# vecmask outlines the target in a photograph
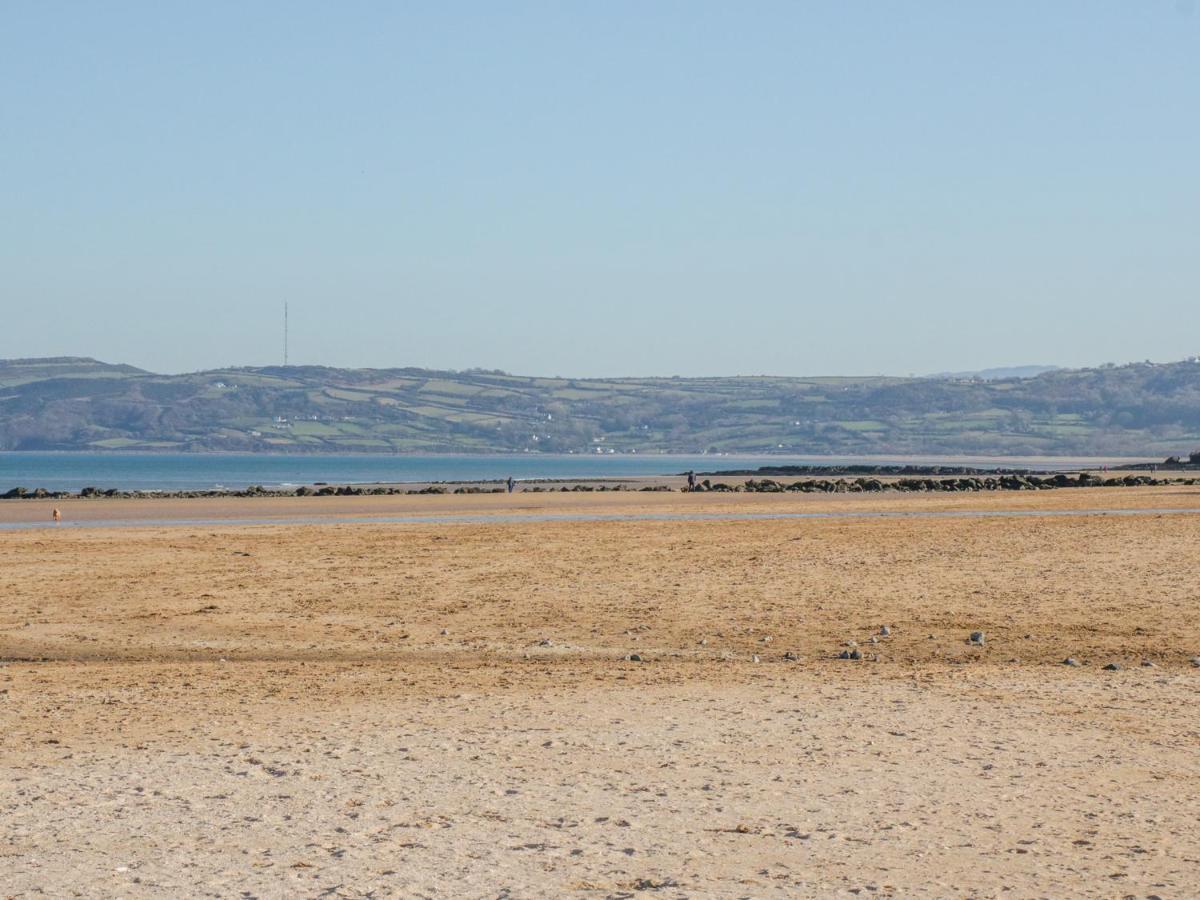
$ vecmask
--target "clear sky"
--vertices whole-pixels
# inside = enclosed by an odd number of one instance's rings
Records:
[[[484,367],[547,375],[923,373],[1022,363],[1085,365],[1200,353],[1200,11],[1191,0],[688,2],[105,2],[2,1],[0,29],[0,357],[87,355],[167,372],[280,362],[282,302],[291,303],[291,362],[354,366]]]

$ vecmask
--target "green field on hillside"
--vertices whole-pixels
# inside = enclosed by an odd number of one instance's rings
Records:
[[[118,449],[485,452],[490,451],[592,452],[598,447],[625,452],[784,452],[798,454],[1174,454],[1200,447],[1200,365],[1193,361],[1054,371],[1026,378],[990,382],[958,378],[826,377],[751,377],[574,379],[527,377],[491,372],[439,372],[415,369],[349,370],[314,367],[239,368],[166,376],[88,359],[0,360],[0,449]]]

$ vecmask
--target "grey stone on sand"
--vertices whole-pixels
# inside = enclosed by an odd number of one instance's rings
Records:
[[[1080,667],[1081,663],[1076,659],[1072,657],[1068,657],[1063,660],[1063,665],[1074,667]]]
[[[885,637],[891,635],[891,628],[887,625],[882,625],[879,631],[880,635]]]
[[[862,653],[856,648],[851,650],[843,650],[837,658],[847,660],[862,660]]]
[[[969,637],[969,642],[973,644],[981,646],[985,644],[986,640],[985,634],[981,631],[973,631]]]
[[[1109,671],[1121,671],[1123,667],[1120,663],[1115,662],[1111,662],[1104,666],[1102,670]]]
[[[630,654],[627,658],[628,661],[637,662],[643,662],[643,659],[641,655],[634,653],[636,654]]]

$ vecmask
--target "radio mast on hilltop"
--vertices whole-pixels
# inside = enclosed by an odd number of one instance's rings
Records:
[[[284,359],[283,364],[286,368],[288,365],[288,305],[285,300],[284,306],[283,327],[283,337]]]

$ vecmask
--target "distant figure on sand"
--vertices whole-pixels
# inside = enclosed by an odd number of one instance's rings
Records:
[[[52,509],[52,518],[55,523],[59,523],[61,520],[61,511],[57,508]]]
[[[696,479],[694,471],[689,470],[687,474],[687,478],[688,490],[690,492],[695,490],[696,484]]]
[[[509,476],[506,482],[507,489],[508,493],[512,493],[514,489],[515,482],[512,476]]]

